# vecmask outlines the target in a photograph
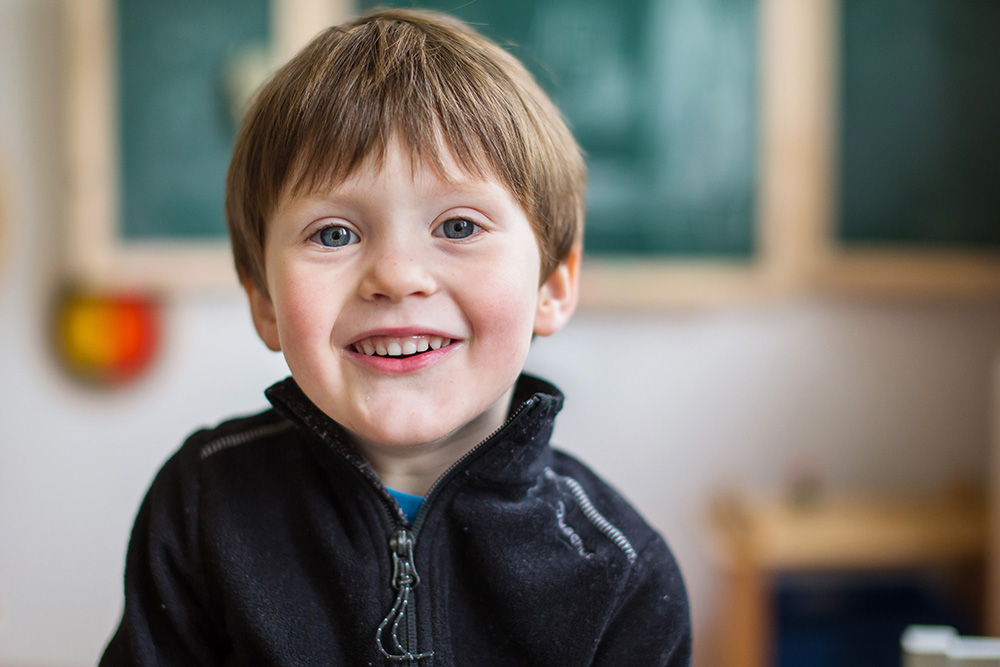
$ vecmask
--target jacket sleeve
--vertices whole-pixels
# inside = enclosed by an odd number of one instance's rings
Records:
[[[126,559],[125,578],[125,601],[123,617],[100,662],[100,667],[137,666],[192,666],[221,664],[227,641],[214,628],[218,627],[211,617],[197,538],[197,459],[191,447],[185,447],[166,463],[155,479],[140,508],[133,530]]]
[[[623,665],[636,665],[666,667],[688,667],[691,659],[691,626],[686,591],[678,566],[663,540],[658,537],[640,551],[621,604],[611,618],[597,648],[593,667],[609,667]]]

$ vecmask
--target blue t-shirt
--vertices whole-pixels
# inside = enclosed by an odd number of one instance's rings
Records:
[[[413,522],[417,514],[424,499],[423,497],[402,492],[391,488],[387,488],[388,492],[397,502],[409,521]]]

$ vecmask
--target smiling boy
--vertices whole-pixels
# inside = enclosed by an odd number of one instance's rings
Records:
[[[388,487],[423,495],[443,470],[504,423],[515,381],[523,368],[532,334],[546,335],[555,331],[570,315],[575,297],[575,255],[560,266],[540,285],[540,250],[524,211],[509,191],[496,181],[469,177],[440,146],[442,175],[412,160],[399,136],[390,136],[380,160],[373,154],[343,183],[282,202],[269,222],[264,254],[267,292],[248,281],[247,287],[258,332],[272,350],[283,350],[296,383],[321,410],[350,432],[352,440]]]
[[[238,136],[227,184],[227,212],[236,263],[260,338],[287,360],[292,376],[266,391],[274,409],[194,434],[160,472],[139,512],[127,557],[124,617],[101,665],[687,665],[690,657],[690,626],[683,581],[664,542],[620,496],[579,462],[547,444],[563,396],[552,385],[521,373],[533,336],[554,334],[569,319],[576,305],[585,177],[580,151],[554,106],[515,59],[459,22],[430,12],[385,9],[324,32],[268,82],[255,98]]]

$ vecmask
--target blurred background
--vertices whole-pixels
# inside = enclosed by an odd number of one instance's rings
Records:
[[[524,58],[560,104],[588,152],[592,178],[584,303],[574,321],[554,338],[535,341],[528,367],[558,384],[568,397],[554,440],[598,469],[667,537],[687,578],[695,628],[695,666],[892,664],[903,624],[914,621],[954,624],[964,633],[999,631],[989,557],[991,496],[1000,392],[1000,94],[1000,6],[989,0],[672,0],[479,2],[446,4]],[[355,9],[318,0],[235,3],[55,0],[0,0],[0,665],[71,667],[95,663],[121,612],[124,556],[132,520],[153,474],[193,429],[264,408],[263,389],[288,371],[257,339],[220,238],[222,181],[232,128],[247,91],[324,20]]]

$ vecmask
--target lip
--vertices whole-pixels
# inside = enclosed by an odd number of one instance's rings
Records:
[[[416,373],[440,362],[458,348],[463,340],[450,334],[432,328],[385,328],[367,331],[353,338],[342,350],[347,358],[363,367],[386,375],[402,375]],[[416,336],[435,336],[451,339],[452,343],[436,350],[431,350],[408,357],[396,357],[369,355],[355,351],[353,347],[355,343],[373,337],[393,337],[406,338]]]

